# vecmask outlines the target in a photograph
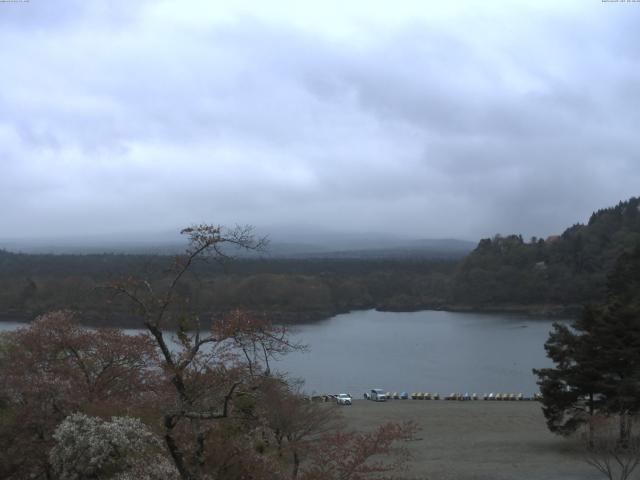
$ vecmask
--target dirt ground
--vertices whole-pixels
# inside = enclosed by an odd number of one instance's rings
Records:
[[[414,457],[406,476],[413,479],[498,480],[594,480],[604,478],[594,468],[586,464],[581,455],[578,441],[564,439],[548,432],[539,402],[452,401],[394,400],[381,403],[356,399],[352,407],[341,407],[348,427],[367,430],[383,422],[413,420],[421,427],[417,440],[408,445]]]

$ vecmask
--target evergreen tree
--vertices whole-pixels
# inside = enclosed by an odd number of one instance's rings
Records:
[[[555,368],[550,368],[535,370],[542,395],[543,410],[549,428],[552,432],[565,435],[573,432],[582,424],[587,423],[591,415],[599,413],[620,416],[620,440],[625,441],[628,437],[632,417],[640,412],[640,245],[632,252],[623,254],[618,260],[608,283],[608,299],[605,305],[586,307],[582,316],[569,327],[554,323],[554,328],[545,344],[546,353],[556,364]]]

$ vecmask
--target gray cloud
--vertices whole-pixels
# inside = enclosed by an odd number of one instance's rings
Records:
[[[182,11],[173,2],[80,2],[33,2],[15,7],[0,6],[0,52],[4,66],[0,86],[0,202],[9,206],[0,217],[0,237],[169,229],[197,221],[253,223],[262,226],[294,223],[355,231],[399,231],[411,236],[476,238],[499,232],[546,236],[587,217],[591,211],[640,193],[639,137],[635,133],[640,117],[638,25],[640,6],[569,3],[567,9],[539,8],[522,4],[504,12],[481,11],[470,2],[467,9],[452,16],[425,16],[418,5],[401,14],[388,10],[393,22],[353,20],[357,33],[331,31],[333,23],[312,22],[259,12],[252,16],[233,11],[207,20],[208,11]]]

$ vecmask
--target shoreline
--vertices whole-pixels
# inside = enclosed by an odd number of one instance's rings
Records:
[[[452,304],[439,307],[428,308],[428,310],[434,310],[463,313],[487,313],[520,314],[528,316],[537,317],[568,318],[575,318],[581,315],[584,306],[579,304],[559,305],[550,305],[540,304],[522,305],[512,304],[480,306],[476,305]],[[395,310],[386,310],[390,312]]]
[[[454,304],[441,304],[437,305],[423,305],[412,308],[395,308],[391,306],[372,306],[371,308],[339,309],[328,311],[308,311],[304,312],[288,311],[271,312],[267,311],[254,311],[255,315],[266,315],[272,318],[273,323],[291,326],[317,323],[341,314],[346,314],[361,310],[375,310],[379,312],[402,313],[425,311],[439,311],[459,313],[494,314],[514,314],[537,317],[564,319],[578,317],[583,309],[583,305],[497,305],[485,306]],[[141,328],[140,318],[127,315],[116,315],[106,318],[102,314],[77,312],[83,319],[82,324],[91,327],[132,328]],[[0,323],[29,323],[39,315],[22,312],[0,312]],[[227,312],[208,313],[207,318],[223,315]]]

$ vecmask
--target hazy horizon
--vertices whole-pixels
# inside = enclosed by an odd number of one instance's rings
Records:
[[[174,231],[193,223],[253,224],[259,233],[284,226],[332,231],[347,235],[391,233],[406,238],[455,238],[473,241],[499,233],[544,237],[560,233],[575,222],[586,222],[592,212],[639,194],[640,176],[638,122],[640,118],[640,80],[639,3],[568,0],[516,0],[498,5],[470,0],[452,2],[297,2],[290,0],[251,2],[81,0],[33,1],[22,3],[0,3],[0,54],[3,65],[0,93],[0,197],[0,240],[79,238],[142,235]]]
[[[258,256],[290,256],[336,252],[385,250],[390,249],[412,249],[416,251],[432,249],[467,252],[477,245],[477,240],[442,238],[421,238],[382,232],[367,232],[349,233],[316,228],[299,229],[289,225],[263,229],[254,228],[254,236],[268,239],[267,248]],[[118,234],[63,236],[57,236],[26,238],[0,238],[0,248],[13,252],[34,253],[170,253],[181,251],[188,241],[176,230],[149,232],[122,232]]]

